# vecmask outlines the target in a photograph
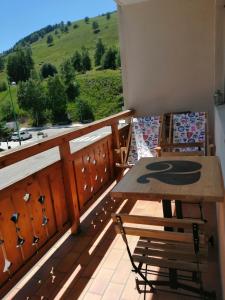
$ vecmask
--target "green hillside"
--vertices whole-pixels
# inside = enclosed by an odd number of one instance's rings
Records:
[[[41,67],[44,63],[50,63],[55,65],[58,70],[61,63],[72,56],[76,50],[80,51],[82,47],[86,47],[89,51],[90,56],[92,60],[93,70],[85,74],[79,75],[79,73],[76,77],[80,85],[80,97],[90,103],[95,112],[95,117],[98,118],[103,117],[119,110],[118,103],[121,92],[121,75],[119,70],[102,71],[94,69],[94,53],[96,42],[100,37],[107,48],[112,47],[119,48],[118,33],[117,14],[115,11],[108,20],[105,15],[104,15],[93,18],[90,18],[88,24],[83,20],[72,22],[70,26],[68,26],[68,32],[61,32],[60,30],[49,32],[53,37],[53,45],[49,46],[47,43],[47,34],[36,42],[31,44],[32,53],[35,64],[35,69],[39,71]],[[9,101],[10,99],[6,92],[0,92],[0,120],[5,113],[5,107],[9,106]],[[93,33],[92,23],[95,21],[98,22],[100,31],[99,33]],[[0,81],[6,80],[6,72],[0,72]],[[15,103],[16,101],[16,89],[15,87],[11,89]],[[17,111],[21,117],[25,114],[19,109],[16,103]],[[102,98],[103,96],[105,100],[110,105],[107,107],[106,103],[102,103],[102,107],[99,107],[101,101],[105,101]],[[70,104],[69,110],[73,111],[75,106]],[[111,97],[115,97],[117,103],[113,103],[114,99]],[[114,86],[115,92],[112,89]]]
[[[69,33],[61,33],[59,29],[57,35],[53,30],[52,34],[54,39],[53,46],[48,46],[46,41],[48,34],[47,34],[41,39],[31,45],[33,56],[37,69],[44,63],[52,63],[58,68],[62,61],[70,57],[76,50],[80,50],[83,46],[89,49],[92,59],[97,40],[101,38],[106,47],[115,46],[113,47],[118,47],[118,32],[117,13],[113,12],[109,20],[106,19],[106,16],[99,16],[94,18],[90,18],[89,22],[87,25],[84,20],[77,21],[72,23],[69,27]],[[100,31],[98,34],[93,33],[92,24],[95,20],[98,22]],[[6,77],[3,71],[0,75],[0,80]],[[78,26],[77,28],[73,28],[76,23]]]

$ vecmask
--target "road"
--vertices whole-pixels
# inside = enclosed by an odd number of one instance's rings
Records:
[[[44,168],[60,160],[59,149],[56,147],[29,158],[7,167],[0,169],[0,190]],[[70,142],[71,152],[73,153],[111,133],[111,127],[105,127],[83,136],[79,138],[75,139]],[[48,134],[48,136],[55,135],[56,133],[60,133],[65,132],[71,129],[71,125],[70,127],[55,127],[44,129],[43,132]],[[22,142],[22,145],[29,143],[33,141],[42,140],[42,138],[38,137],[37,134],[38,130],[33,129],[29,131],[32,133],[33,137],[32,139]],[[18,142],[10,142],[9,145],[13,148],[20,147]],[[7,149],[7,143],[1,143],[0,148]],[[81,125],[75,125],[74,127],[78,126],[81,127]]]
[[[33,128],[28,129],[28,131],[32,134],[32,138],[28,140],[22,141],[21,142],[22,146],[35,141],[39,141],[43,140],[42,136],[36,134],[41,131],[49,137],[60,133],[65,132],[65,133],[73,128],[80,128],[84,125],[78,124],[73,124],[75,125],[67,126],[55,126],[48,128],[43,129],[41,130]],[[99,139],[110,133],[110,127],[105,127],[101,129],[84,136],[81,137],[72,141],[72,150],[73,152],[82,147],[87,145],[87,144]],[[1,142],[0,144],[0,148],[6,150],[8,149],[8,145],[11,149],[15,148],[20,147],[19,142],[15,142],[11,141],[7,144],[6,142]],[[24,129],[26,128],[20,128],[22,129],[20,130]]]

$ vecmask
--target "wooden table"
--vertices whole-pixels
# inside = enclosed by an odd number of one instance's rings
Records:
[[[220,202],[224,201],[224,186],[220,163],[219,159],[214,156],[198,156],[198,157],[183,156],[170,158],[166,157],[154,158],[142,158],[137,163],[121,180],[110,193],[113,198],[149,200],[170,199],[175,199],[199,203],[200,202]]]
[[[176,206],[176,212],[177,218],[182,218],[182,201],[198,203],[210,202],[212,203],[224,201],[224,186],[220,163],[217,157],[210,156],[206,157],[200,156],[183,156],[170,158],[166,157],[154,158],[142,158],[122,179],[114,188],[110,193],[113,198],[141,200],[162,200],[164,217],[172,217],[171,200],[179,200]],[[169,269],[169,275],[171,286],[172,287],[177,278],[177,269]],[[165,230],[173,231],[173,228],[169,227],[165,227]]]

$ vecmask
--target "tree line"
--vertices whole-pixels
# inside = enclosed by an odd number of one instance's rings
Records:
[[[55,31],[56,36],[59,32],[63,33],[67,33],[69,30],[69,28],[72,24],[71,20],[66,22],[62,21],[59,23],[57,23],[53,25],[48,25],[28,35],[21,39],[11,48],[5,51],[1,54],[5,56],[13,52],[19,47],[24,47],[28,45],[30,45],[36,42],[41,38],[42,38],[46,35]],[[96,21],[93,21],[92,25],[93,29],[93,32],[96,33],[100,32],[99,25]],[[111,18],[111,12],[106,12],[108,13],[102,14],[102,16],[106,16],[107,21]],[[89,24],[90,17],[85,17],[83,21],[87,24]],[[79,25],[75,23],[73,26],[74,30],[75,29],[79,27]]]
[[[17,85],[17,92],[18,104],[20,108],[26,111],[30,114],[34,126],[39,126],[49,121],[55,124],[71,122],[67,113],[67,105],[71,102],[75,102],[82,107],[82,115],[79,120],[88,118],[90,119],[94,119],[91,109],[85,101],[79,100],[78,102],[79,91],[79,87],[76,81],[75,70],[70,60],[65,61],[60,65],[59,72],[52,64],[44,64],[39,74],[34,68],[34,63],[30,47],[18,48],[13,54],[9,55],[6,67],[9,85],[13,82]]]
[[[16,82],[18,91],[17,94],[19,107],[30,114],[34,126],[39,126],[49,121],[53,123],[69,123],[69,117],[66,111],[69,103],[74,102],[77,106],[79,113],[78,119],[80,121],[84,119],[93,120],[94,118],[93,112],[87,102],[79,99],[79,87],[76,80],[75,73],[85,73],[93,68],[88,49],[84,47],[80,51],[76,51],[71,57],[63,62],[58,69],[53,65],[49,63],[43,64],[39,72],[35,71],[32,55],[32,51],[30,47],[19,48],[7,57],[6,70],[9,83]],[[115,69],[120,67],[120,56],[118,50],[111,47],[107,48],[100,38],[96,44],[94,55],[94,62],[96,69]],[[7,84],[2,82],[0,88],[7,89]],[[6,115],[10,116],[10,112]]]

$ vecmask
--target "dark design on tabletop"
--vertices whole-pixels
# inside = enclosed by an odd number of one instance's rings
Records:
[[[136,180],[140,183],[149,183],[151,178],[156,179],[164,183],[174,185],[185,185],[192,184],[196,182],[200,179],[201,174],[200,170],[202,166],[201,164],[196,162],[183,160],[174,160],[169,161],[164,161],[147,164],[146,169],[155,172],[152,172],[141,176]]]

